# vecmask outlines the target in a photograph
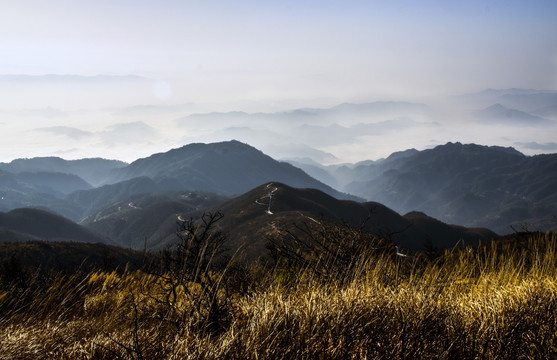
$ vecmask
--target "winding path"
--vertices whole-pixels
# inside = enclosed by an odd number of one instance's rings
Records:
[[[273,195],[278,189],[279,188],[275,187],[271,190],[270,190],[269,194],[265,196],[263,196],[255,200],[255,203],[259,205],[267,206],[267,208],[265,212],[270,215],[274,215],[271,211],[271,206]],[[264,199],[265,199],[268,198],[268,203],[263,203],[259,200]],[[273,184],[274,183],[269,183],[265,188],[270,189]]]

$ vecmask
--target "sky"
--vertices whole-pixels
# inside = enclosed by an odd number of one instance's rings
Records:
[[[503,145],[537,143],[538,152],[554,149],[546,130],[531,129],[517,133],[515,128],[497,136],[473,135],[465,110],[449,101],[454,95],[506,88],[557,90],[557,1],[483,0],[459,1],[248,1],[38,0],[0,1],[0,161],[37,156],[60,156],[68,159],[98,156],[129,161],[191,142],[223,140],[232,133],[276,157],[304,157],[317,151],[343,162],[378,158],[409,147],[425,148],[446,141],[482,142]],[[262,128],[254,120],[211,126],[211,120],[200,123],[181,121],[192,114],[235,111],[273,113],[305,108],[329,108],[344,103],[363,103],[378,101],[407,101],[427,104],[433,110],[427,126],[403,128],[389,134],[348,137],[343,143],[288,135],[297,128],[278,119]],[[393,119],[363,118],[357,121],[377,122]],[[349,127],[340,118],[334,123]],[[281,149],[280,142],[292,140]]]

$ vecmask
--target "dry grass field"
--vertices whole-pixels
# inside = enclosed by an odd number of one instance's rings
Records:
[[[548,359],[557,357],[557,236],[552,234],[529,234],[518,240],[503,240],[474,247],[459,248],[428,257],[419,254],[400,256],[391,251],[365,251],[341,277],[325,277],[316,272],[314,264],[266,267],[230,265],[218,271],[212,270],[202,262],[163,272],[147,271],[98,272],[65,276],[53,274],[47,278],[32,277],[23,282],[3,282],[0,301],[0,359],[511,359]]]

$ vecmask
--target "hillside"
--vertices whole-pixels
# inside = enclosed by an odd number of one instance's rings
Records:
[[[447,248],[449,244],[469,245],[478,243],[478,239],[485,240],[494,238],[494,232],[485,228],[467,228],[463,226],[446,224],[421,212],[411,212],[404,215],[404,218],[409,221],[414,229],[416,229],[425,236],[424,245],[436,248]],[[440,240],[446,241],[442,244]]]
[[[62,197],[74,191],[92,189],[91,185],[77,175],[63,173],[43,172],[22,172],[15,175],[15,179],[19,182],[33,187],[36,192],[52,194],[58,197]]]
[[[76,175],[62,173],[44,172],[31,172],[13,173],[6,171],[0,170],[0,187],[2,192],[14,191],[21,192],[41,194],[45,194],[61,198],[74,191],[90,189],[93,187]],[[9,201],[10,199],[4,196],[4,200]]]
[[[37,241],[40,239],[36,237],[29,234],[27,234],[7,229],[3,227],[0,227],[0,243],[16,243],[33,241]]]
[[[259,256],[264,253],[268,239],[279,230],[292,229],[294,225],[302,226],[319,222],[345,222],[357,227],[363,226],[364,230],[389,239],[402,246],[416,250],[423,249],[428,245],[446,248],[454,246],[462,238],[468,243],[494,238],[497,234],[485,229],[467,229],[438,222],[430,224],[426,231],[409,220],[383,205],[375,202],[360,203],[347,200],[338,200],[318,190],[312,189],[298,189],[279,183],[269,183],[258,187],[240,196],[213,207],[212,211],[220,210],[224,215],[220,226],[230,237],[232,248],[242,245],[250,257]],[[267,211],[269,207],[269,195],[272,191],[272,197],[270,209],[271,215]],[[200,215],[204,210],[189,215]]]

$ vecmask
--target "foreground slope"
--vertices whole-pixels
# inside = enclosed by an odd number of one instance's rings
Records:
[[[127,359],[131,358],[156,359],[411,359],[555,359],[557,354],[557,237],[552,234],[531,234],[522,243],[508,242],[456,249],[439,253],[434,260],[421,255],[402,257],[380,251],[370,251],[355,257],[338,277],[323,276],[307,265],[282,262],[270,268],[230,266],[226,271],[209,270],[199,275],[198,269],[185,266],[160,276],[144,271],[124,272],[95,272],[78,276],[51,276],[28,284],[1,281],[0,359],[43,359],[58,358]]]

